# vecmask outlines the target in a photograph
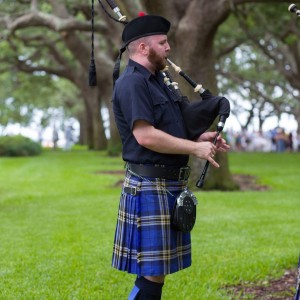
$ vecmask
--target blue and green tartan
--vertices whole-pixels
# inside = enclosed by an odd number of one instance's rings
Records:
[[[151,182],[127,173],[125,179],[120,200],[117,224],[116,228],[112,261],[112,266],[117,269],[141,276],[156,276],[170,274],[191,266],[191,242],[190,233],[182,233],[175,230],[171,227],[171,214],[176,198],[183,190],[186,186],[187,182],[182,182],[151,178]],[[128,194],[124,192],[124,187],[132,187],[136,188],[136,195]],[[171,195],[166,191],[168,190],[173,194]]]

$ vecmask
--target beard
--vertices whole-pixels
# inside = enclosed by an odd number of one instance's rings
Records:
[[[159,56],[155,50],[152,49],[154,48],[150,48],[149,51],[148,61],[153,65],[156,71],[159,71],[164,69],[166,65],[166,61],[164,57]]]

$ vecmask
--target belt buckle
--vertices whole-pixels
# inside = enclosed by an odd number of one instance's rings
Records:
[[[188,179],[190,174],[191,169],[190,168],[189,166],[184,166],[186,167],[181,167],[180,170],[178,178],[178,181],[183,181]]]
[[[136,187],[125,186],[124,188],[124,192],[128,194],[132,194],[130,195],[135,196],[137,194]]]

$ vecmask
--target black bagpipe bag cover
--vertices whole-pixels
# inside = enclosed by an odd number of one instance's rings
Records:
[[[190,102],[186,97],[182,97],[184,98],[180,103],[182,113],[185,123],[188,136],[189,139],[193,140],[197,138],[209,128],[213,123],[218,115],[228,117],[230,113],[230,104],[228,99],[224,97],[220,96],[213,96],[209,90],[205,90],[201,95],[202,101],[198,101],[198,100]]]

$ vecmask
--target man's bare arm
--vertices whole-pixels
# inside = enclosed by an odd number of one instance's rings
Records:
[[[182,154],[193,155],[198,158],[208,160],[214,167],[219,167],[219,164],[212,158],[216,152],[216,146],[212,143],[208,141],[200,142],[196,142],[188,140],[175,137],[162,131],[155,128],[147,122],[142,120],[137,120],[134,124],[133,133],[137,141],[140,145],[153,151],[161,153],[176,154]]]

